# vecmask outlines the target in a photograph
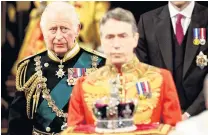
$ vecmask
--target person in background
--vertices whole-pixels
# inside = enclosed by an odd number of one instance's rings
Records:
[[[140,16],[140,20],[138,25],[140,36],[138,45],[135,50],[136,55],[142,62],[158,67],[164,68],[169,70],[172,74],[176,85],[177,91],[179,98],[181,107],[183,112],[182,116],[184,120],[191,116],[197,115],[205,109],[202,89],[203,87],[203,81],[206,74],[208,70],[208,62],[207,58],[208,50],[208,36],[206,35],[207,31],[208,21],[208,8],[201,5],[196,2],[192,1],[171,1],[166,5],[161,7],[143,14]]]
[[[145,124],[157,122],[174,125],[181,120],[181,111],[179,101],[176,90],[175,85],[170,72],[166,70],[145,64],[138,60],[133,51],[137,45],[139,36],[135,19],[133,15],[130,11],[120,8],[116,8],[107,12],[101,20],[100,25],[101,41],[104,52],[106,55],[106,65],[96,71],[89,76],[80,78],[74,88],[72,94],[69,106],[68,117],[68,125],[71,126],[82,124],[94,124],[95,120],[93,116],[93,111],[92,104],[103,97],[109,96],[111,91],[110,88],[109,80],[113,79],[119,76],[118,83],[119,93],[119,97],[124,100],[127,99],[138,99],[138,107],[135,112],[134,119],[134,124]],[[149,87],[138,87],[144,83],[147,83]],[[145,91],[148,93],[144,94],[140,91]],[[151,95],[153,96],[146,96]]]

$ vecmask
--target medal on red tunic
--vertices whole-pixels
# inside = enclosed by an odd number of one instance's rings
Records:
[[[151,98],[151,89],[148,81],[144,81],[140,82],[137,82],[136,85],[137,91],[139,95],[139,98],[142,99]]]

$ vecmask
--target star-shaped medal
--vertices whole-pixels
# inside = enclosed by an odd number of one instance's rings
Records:
[[[208,62],[207,55],[204,55],[202,51],[197,55],[196,63],[198,67],[199,66],[202,70],[206,65],[207,67]]]
[[[56,71],[56,76],[57,74],[58,78],[63,78],[61,77],[65,76],[65,71],[62,70],[64,69],[58,69],[60,70]]]

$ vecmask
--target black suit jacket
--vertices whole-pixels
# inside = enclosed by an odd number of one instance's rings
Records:
[[[140,16],[140,20],[138,26],[140,36],[138,45],[135,50],[135,52],[140,61],[159,67],[167,69],[173,73],[173,63],[172,38],[171,34],[172,24],[168,7],[168,5],[156,9],[148,12]],[[188,99],[186,103],[189,107],[184,110],[185,111],[192,115],[198,114],[200,112],[205,109],[204,100],[202,89],[203,85],[203,80],[205,75],[208,71],[208,65],[204,69],[200,69],[196,64],[196,57],[201,50],[205,55],[208,55],[208,42],[204,46],[197,46],[193,45],[193,28],[205,28],[208,32],[208,8],[201,5],[195,2],[195,6],[192,15],[190,24],[187,33],[187,39],[184,57],[183,72],[183,78],[182,82],[186,95]],[[208,40],[207,35],[206,40]]]

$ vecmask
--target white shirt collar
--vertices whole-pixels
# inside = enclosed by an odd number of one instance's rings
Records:
[[[170,16],[171,18],[176,16],[176,15],[180,13],[181,14],[187,18],[191,18],[192,13],[195,5],[195,2],[193,1],[190,2],[188,6],[181,11],[177,10],[172,4],[169,0],[168,6],[170,14]]]

